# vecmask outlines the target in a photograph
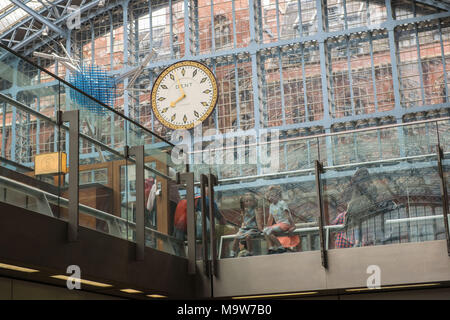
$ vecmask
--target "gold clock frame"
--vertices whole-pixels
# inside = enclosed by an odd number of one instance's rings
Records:
[[[151,97],[152,109],[157,119],[165,126],[171,129],[191,129],[198,125],[204,121],[209,117],[216,106],[218,99],[218,88],[217,81],[215,76],[209,68],[204,64],[197,61],[189,60],[184,60],[175,63],[163,70],[157,78],[152,88]],[[200,69],[205,72],[205,73],[211,81],[213,88],[213,95],[211,103],[208,109],[204,115],[194,123],[183,125],[176,125],[165,120],[161,115],[158,110],[156,106],[156,93],[159,86],[166,75],[175,69],[179,68],[185,66],[192,66]]]

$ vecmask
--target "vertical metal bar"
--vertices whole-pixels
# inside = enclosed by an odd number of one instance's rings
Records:
[[[330,134],[331,120],[331,114],[330,109],[333,105],[332,79],[331,78],[332,74],[330,57],[327,44],[325,40],[320,40],[319,45],[320,61],[321,75],[323,110],[323,119],[325,123],[325,132]],[[316,0],[318,24],[318,32],[323,33],[327,28],[327,13],[326,0]],[[327,166],[333,166],[332,150],[333,150],[331,139],[328,135],[325,139],[327,154]],[[318,147],[319,149],[319,142]]]
[[[304,122],[308,122],[309,120],[308,100],[307,94],[306,75],[305,65],[304,52],[304,45],[302,44],[300,44],[301,61],[302,69],[302,78],[303,90],[304,104],[305,118]]]
[[[240,127],[240,100],[239,89],[240,91],[239,84],[239,74],[237,64],[237,57],[235,54],[233,57],[234,63],[235,89],[236,109],[236,125],[237,129],[241,128]]]
[[[208,276],[210,275],[210,270],[208,262],[207,232],[206,209],[206,187],[208,183],[208,178],[206,175],[202,174],[200,175],[201,191],[201,209],[202,231],[202,236],[203,266],[203,270],[205,275]]]
[[[214,9],[214,4],[213,0],[210,0],[211,20],[211,52],[215,52],[216,51],[215,40],[215,34]]]
[[[123,13],[122,12],[123,20],[123,67],[125,67],[128,63],[129,54],[128,51],[128,43],[129,39],[128,34],[128,10],[129,0],[125,0],[123,4],[122,3]],[[123,94],[123,104],[124,108],[123,113],[124,111],[125,116],[130,116],[129,107],[129,98],[128,89],[125,89]],[[123,87],[126,88],[128,85],[128,78],[125,78],[124,81]],[[125,135],[127,135],[128,128],[126,128],[125,131]]]
[[[342,0],[342,4],[344,13],[344,26],[346,31],[348,28],[348,21],[347,17],[348,17],[347,13],[347,9],[346,0]]]
[[[236,24],[236,15],[235,0],[231,0],[232,4],[232,17],[233,35],[233,47],[234,49],[237,48],[237,41]]]
[[[422,100],[422,104],[425,105],[425,92],[423,76],[423,70],[421,57],[421,53],[419,40],[418,29],[417,25],[415,25],[415,35],[416,41],[417,57],[417,61],[419,69],[419,74],[421,90]]]
[[[191,32],[190,27],[189,29],[190,23],[190,16],[192,8],[191,8],[190,4],[190,0],[184,0],[184,5],[183,3],[184,9],[184,48],[185,46],[184,55],[185,56],[189,57],[191,54],[190,31]]]
[[[299,32],[298,36],[299,38],[303,37],[303,27],[302,18],[301,1],[299,0],[297,0],[298,16],[298,32]]]
[[[280,29],[281,29],[279,13],[279,0],[275,0],[276,18],[277,37],[277,41],[280,41]]]
[[[153,52],[153,14],[152,5],[151,1],[148,2],[149,18],[149,53]]]
[[[447,75],[447,71],[445,54],[443,38],[442,37],[442,33],[441,20],[439,20],[438,26],[438,30],[441,52],[442,61],[443,65],[443,70],[445,87],[445,91],[446,95],[445,98],[445,102],[448,102],[449,100],[449,91]]]
[[[187,215],[187,233],[188,255],[188,274],[192,275],[196,274],[196,241],[195,237],[196,233],[195,226],[196,228],[195,219],[195,203],[194,196],[195,198],[194,189],[194,172],[187,172],[185,173],[177,173],[177,184],[186,184]]]
[[[392,75],[394,91],[395,105],[395,109],[397,112],[397,118],[401,114],[402,110],[401,106],[400,83],[399,77],[398,60],[398,56],[397,52],[398,52],[397,44],[395,40],[395,33],[393,25],[389,24],[388,29],[388,33],[390,53],[392,71]],[[387,12],[387,16],[388,22],[393,22],[393,15],[391,3],[391,0],[385,0],[385,3]]]
[[[348,36],[346,36],[346,44],[347,64],[348,72],[350,91],[350,95],[352,112],[352,116],[355,116],[356,114],[354,98],[353,84],[352,71],[351,64],[350,45],[350,41]]]
[[[392,0],[385,0],[386,12],[387,12],[388,32],[388,36],[390,52],[391,63],[393,84],[395,103],[394,109],[397,123],[402,123],[402,116],[403,112],[401,94],[400,78],[400,74],[398,66],[399,62],[399,53],[398,42],[395,41],[394,18],[394,13],[392,9]],[[404,136],[403,131],[400,126],[397,130],[399,143],[400,153],[401,157],[405,156]]]
[[[176,58],[174,54],[173,34],[173,1],[171,0],[169,0],[169,4],[168,2],[169,8],[169,16],[170,40],[170,46],[171,58]]]
[[[320,175],[323,169],[321,164],[317,159],[315,162],[315,175],[316,185],[317,203],[319,210],[319,235],[321,251],[321,257],[322,265],[326,270],[328,267],[327,252],[325,248],[324,229],[323,225],[324,219],[324,215],[323,202],[322,193],[321,180]]]
[[[110,65],[110,69],[111,71],[114,70],[114,31],[113,20],[111,11],[108,11],[109,23],[109,53]]]
[[[324,121],[329,123],[330,119],[330,104],[332,104],[331,83],[331,76],[329,68],[328,54],[328,50],[326,42],[321,40],[319,41],[320,63],[321,72],[322,88],[323,101],[324,109]],[[317,9],[318,25],[318,29],[319,33],[325,31],[325,19],[323,11],[325,10],[322,5],[322,0],[316,0]]]
[[[195,49],[193,50],[194,54],[199,54],[200,47],[199,28],[199,15],[198,0],[192,0],[193,2],[193,19],[194,25],[193,23],[194,31],[195,35],[194,42]]]
[[[144,215],[145,205],[145,185],[144,179],[145,175],[144,166],[144,146],[143,145],[139,146],[134,146],[129,148],[129,155],[134,156],[136,161],[136,217],[136,261],[144,261],[145,245],[145,219]]]
[[[11,145],[10,150],[11,148],[10,156],[12,161],[16,161],[16,146],[17,126],[16,124],[17,120],[17,109],[16,107],[12,107],[12,117],[11,136]]]
[[[369,0],[366,0],[366,17],[367,21],[366,25],[371,25],[370,7],[370,3]]]
[[[68,222],[68,241],[71,242],[77,241],[78,237],[79,213],[78,215],[79,197],[79,110],[72,110],[74,111],[59,112],[60,119],[59,123],[65,122],[69,122],[69,200],[68,209],[69,213]]]
[[[378,98],[377,94],[376,77],[375,66],[373,48],[373,40],[372,33],[370,32],[368,33],[369,39],[371,64],[372,79],[374,94],[374,96],[375,112],[378,112]]]
[[[6,158],[6,119],[6,112],[7,108],[6,103],[3,103],[3,108],[2,127],[2,146],[1,153],[2,157]],[[39,119],[38,121],[38,126],[39,124]]]
[[[90,20],[90,24],[91,40],[91,61],[92,65],[95,65],[95,35],[94,26],[92,20]]]
[[[208,174],[208,190],[209,210],[210,232],[210,236],[211,258],[212,262],[211,267],[211,275],[218,276],[217,269],[218,266],[217,261],[217,250],[216,246],[215,223],[215,216],[214,212],[215,208],[214,197],[214,188],[217,184],[217,177],[212,174]]]
[[[286,125],[286,112],[285,108],[286,108],[285,102],[284,91],[284,87],[283,68],[282,57],[281,50],[282,49],[278,48],[278,64],[279,68],[280,84],[281,105],[282,117],[282,124],[285,125]]]
[[[449,204],[448,199],[448,195],[443,166],[442,161],[444,157],[443,151],[439,144],[436,147],[437,152],[438,164],[438,168],[440,180],[441,193],[442,197],[443,212],[445,232],[446,232],[447,252],[448,256],[450,256],[450,236],[449,232],[448,213],[448,208]]]
[[[253,41],[258,42],[258,35],[259,37],[259,41],[264,42],[263,33],[263,19],[262,15],[263,5],[261,4],[261,0],[249,0],[249,4],[250,26],[250,41],[253,42]]]

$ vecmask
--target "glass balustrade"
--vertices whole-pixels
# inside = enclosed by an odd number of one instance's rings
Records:
[[[268,173],[262,173],[258,175],[219,179],[219,185],[215,187],[215,199],[222,214],[228,222],[223,233],[218,233],[218,259],[278,253],[321,250],[319,220],[323,218],[323,250],[437,240],[446,239],[443,215],[443,200],[440,185],[437,150],[438,144],[443,150],[443,170],[448,189],[449,148],[448,139],[449,120],[433,120],[401,125],[392,125],[294,139],[281,139],[277,142],[281,154],[270,156],[281,159],[287,148],[290,162],[286,162]],[[322,213],[319,209],[318,188],[314,166],[317,159],[322,166],[317,175],[322,199]],[[270,238],[273,233],[278,241]],[[293,226],[289,228],[289,218]]]
[[[443,150],[442,164],[447,189],[450,152],[449,118],[339,132],[321,133],[294,138],[269,131],[254,139],[247,137],[228,140],[223,137],[223,143],[203,142],[198,148],[194,145],[186,157],[191,160],[189,167],[198,183],[201,174],[216,174],[219,183],[214,188],[216,246],[218,258],[245,257],[249,256],[438,240],[445,239],[443,201],[438,166],[437,145]],[[60,113],[79,110],[78,169],[79,225],[131,241],[136,241],[137,179],[144,179],[145,245],[151,248],[186,257],[186,234],[179,234],[174,228],[177,208],[186,198],[186,186],[175,185],[176,173],[186,171],[186,163],[172,158],[173,145],[115,110],[84,94],[70,84],[0,46],[0,107],[2,111],[0,121],[1,148],[0,155],[0,201],[63,220],[68,220],[70,174],[70,122],[58,122]],[[201,260],[204,253],[211,254],[210,244],[204,252],[201,243],[201,199],[196,199],[196,258]],[[136,175],[136,157],[129,154],[127,147],[144,146],[144,177]],[[316,160],[322,165],[319,173],[315,171]],[[319,190],[322,197],[321,210],[319,204]]]
[[[70,161],[70,122],[58,123],[59,112],[79,111],[78,182],[79,226],[102,232],[131,241],[136,241],[136,179],[145,178],[145,242],[148,247],[185,257],[185,250],[177,250],[185,243],[172,236],[173,215],[180,196],[174,180],[176,172],[185,168],[173,164],[171,157],[172,144],[151,132],[144,127],[82,92],[72,85],[40,67],[0,46],[0,107],[1,111],[0,126],[1,147],[0,158],[0,187],[3,193],[0,201],[63,220],[68,220],[69,211]],[[145,176],[136,177],[136,158],[127,154],[126,147],[144,145]]]

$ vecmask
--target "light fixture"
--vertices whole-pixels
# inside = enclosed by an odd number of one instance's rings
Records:
[[[143,293],[143,292],[138,290],[132,289],[122,289],[119,291],[131,294],[136,294]]]
[[[80,283],[92,286],[100,287],[104,287],[104,288],[108,287],[112,287],[112,285],[98,282],[82,279],[78,279],[64,275],[54,275],[50,277],[53,278],[63,280],[68,280],[70,277],[70,280],[76,282],[80,282]]]
[[[167,298],[167,296],[156,294],[150,294],[152,295],[147,295],[147,297],[154,298]]]
[[[28,273],[32,273],[39,272],[39,270],[32,269],[8,264],[0,263],[0,268],[16,271]]]
[[[424,287],[440,285],[440,283],[427,283],[425,284],[406,285],[390,286],[385,286],[378,288],[363,288],[347,289],[344,291],[349,292],[354,292],[369,291],[374,290],[393,289],[407,288]]]
[[[313,295],[319,293],[316,291],[312,292],[299,292],[295,293],[277,294],[260,295],[248,296],[242,296],[232,297],[232,299],[246,299],[265,298],[274,298],[279,297],[296,296],[309,295]]]

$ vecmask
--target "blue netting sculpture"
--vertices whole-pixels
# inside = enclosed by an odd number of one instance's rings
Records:
[[[108,76],[106,71],[95,65],[90,65],[86,66],[81,66],[80,71],[75,72],[70,74],[70,83],[87,94],[95,98],[99,101],[111,107],[114,107],[114,101],[117,95],[116,92],[116,84],[114,79],[110,76]],[[70,92],[71,97],[80,107],[88,110],[96,114],[102,115],[106,113],[107,110],[102,106],[72,88]]]

